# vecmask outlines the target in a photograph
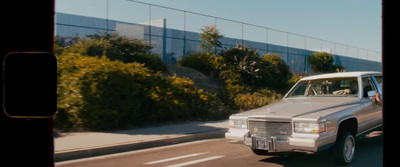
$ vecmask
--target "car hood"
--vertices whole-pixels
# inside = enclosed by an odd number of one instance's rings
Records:
[[[287,119],[304,115],[312,113],[316,113],[320,111],[324,111],[329,109],[340,108],[352,105],[360,102],[360,99],[356,98],[351,98],[345,97],[347,98],[335,97],[305,97],[303,98],[287,98],[275,103],[259,108],[240,113],[235,115],[239,117],[260,118],[276,118]]]

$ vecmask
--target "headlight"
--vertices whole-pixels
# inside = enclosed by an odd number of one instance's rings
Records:
[[[229,122],[229,128],[245,129],[247,129],[247,120],[245,119],[230,119]]]
[[[321,133],[326,131],[325,123],[323,122],[319,123],[311,122],[295,122],[294,125],[294,131],[297,132],[315,133]]]

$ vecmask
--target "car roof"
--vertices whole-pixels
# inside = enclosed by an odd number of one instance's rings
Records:
[[[381,72],[373,71],[362,71],[358,72],[340,72],[334,73],[322,74],[310,76],[302,78],[301,80],[312,80],[326,78],[331,78],[348,77],[356,77],[365,75],[369,75],[373,74],[378,75],[382,75],[382,73]]]

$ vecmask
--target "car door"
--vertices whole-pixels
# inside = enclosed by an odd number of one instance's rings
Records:
[[[361,85],[362,83],[361,96],[362,94],[361,101],[362,106],[359,111],[354,112],[357,117],[358,125],[358,133],[361,133],[365,131],[369,130],[382,124],[382,101],[380,100],[376,100],[377,96],[368,96],[368,92],[373,91],[377,92],[380,98],[381,93],[379,88],[378,87],[375,79],[374,76],[369,75],[367,76],[363,76],[362,78]]]
[[[377,101],[375,101],[375,107],[379,108],[378,109],[377,117],[376,120],[378,125],[384,124],[383,123],[382,109],[383,105],[383,93],[382,89],[383,81],[383,76],[381,75],[373,75],[372,77],[371,75],[372,82],[373,80],[375,87],[376,85],[376,91],[377,91],[379,96],[378,97]]]

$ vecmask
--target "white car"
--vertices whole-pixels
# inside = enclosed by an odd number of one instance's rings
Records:
[[[341,164],[347,164],[351,162],[354,156],[356,142],[355,137],[358,137],[382,127],[382,85],[383,77],[381,72],[346,72],[344,73],[336,73],[317,75],[303,78],[294,85],[288,92],[283,99],[278,102],[256,109],[232,115],[229,119],[229,130],[225,135],[226,140],[233,143],[241,143],[249,146],[254,153],[259,155],[263,155],[269,152],[286,152],[298,150],[317,152],[333,148],[334,158]]]

